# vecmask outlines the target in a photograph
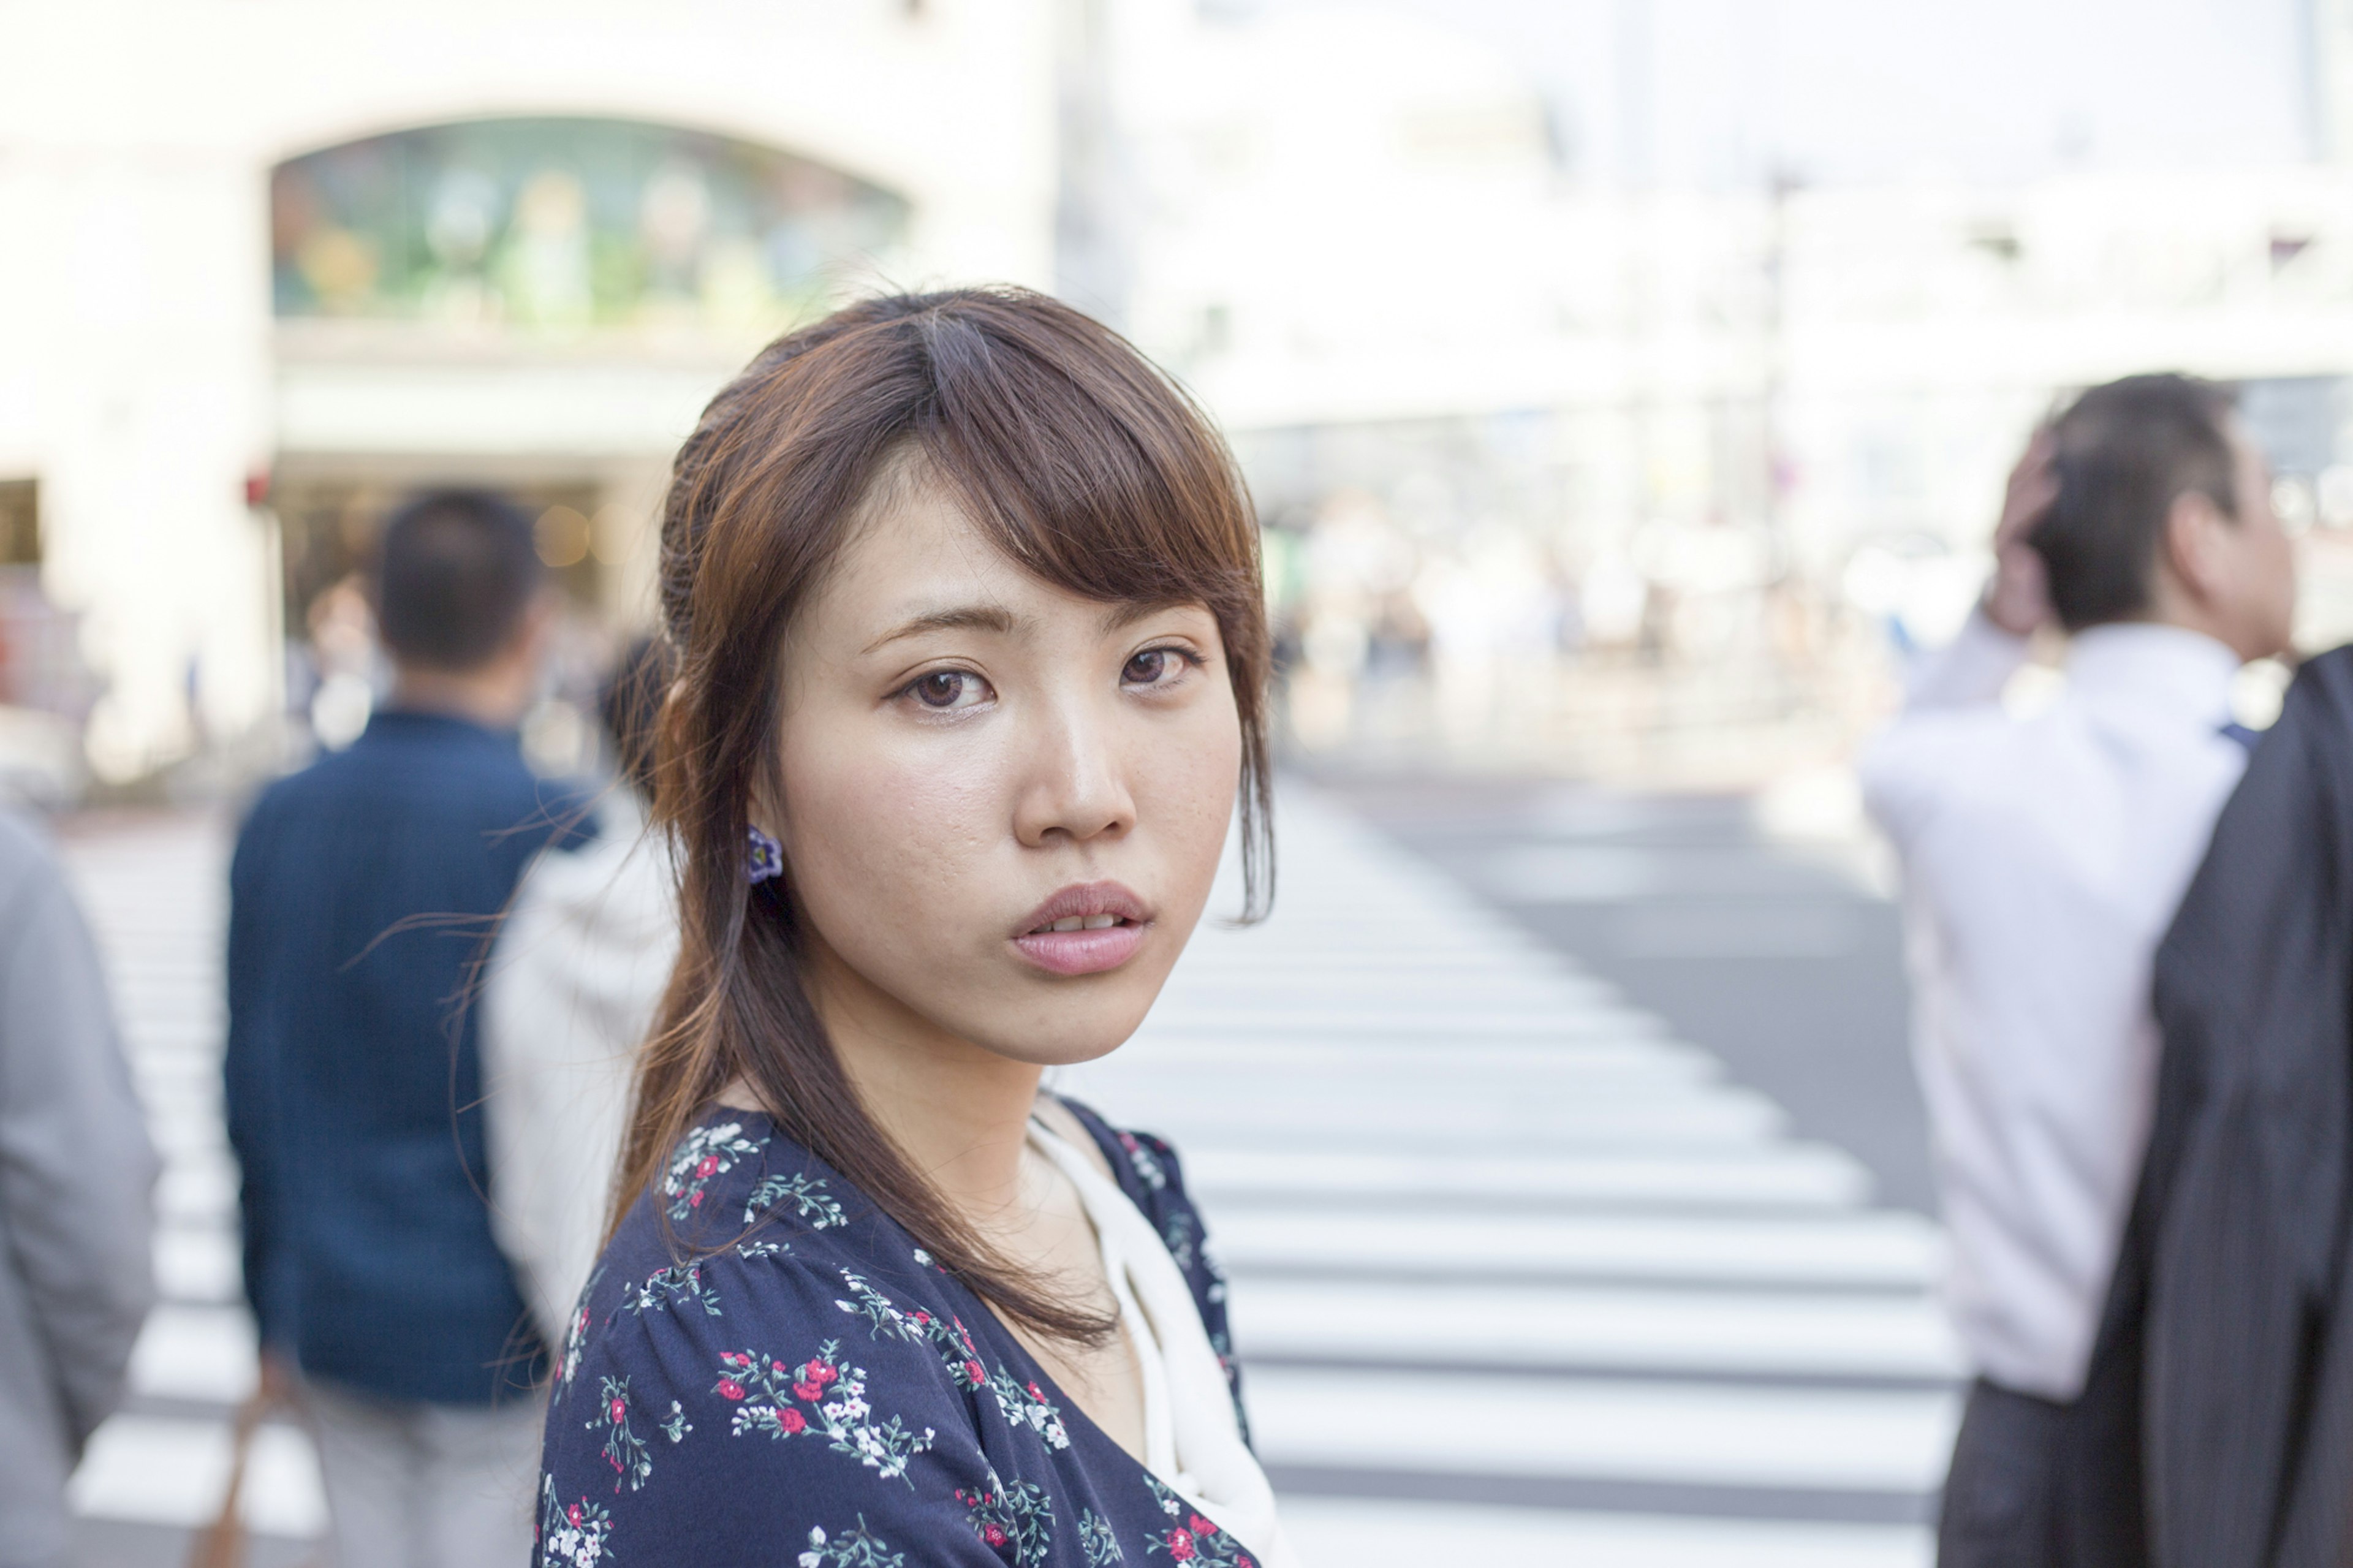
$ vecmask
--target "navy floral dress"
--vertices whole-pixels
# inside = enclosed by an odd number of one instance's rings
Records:
[[[1196,1512],[1076,1409],[989,1310],[847,1183],[758,1113],[719,1107],[681,1140],[655,1191],[642,1195],[605,1252],[573,1321],[551,1391],[539,1504],[539,1568],[649,1568],[670,1564],[796,1564],[797,1568],[1081,1568],[1155,1562],[1254,1567],[1247,1547]],[[1115,1131],[1082,1105],[1069,1105],[1103,1151],[1122,1188],[1155,1225],[1184,1274],[1240,1400],[1227,1334],[1225,1293],[1170,1148],[1151,1136]],[[687,1256],[674,1254],[659,1223],[665,1211]]]

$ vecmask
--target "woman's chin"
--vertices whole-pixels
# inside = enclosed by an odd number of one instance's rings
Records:
[[[1012,1059],[1045,1068],[1077,1066],[1101,1059],[1124,1046],[1143,1021],[1143,1009],[1092,1010],[1089,1018],[1060,1018],[1040,1027],[1034,1019],[1030,1026],[991,1030],[982,1043],[989,1049]]]

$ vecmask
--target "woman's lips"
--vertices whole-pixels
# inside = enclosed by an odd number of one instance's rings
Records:
[[[1111,970],[1127,962],[1141,946],[1145,928],[1141,925],[1123,924],[1103,929],[1026,933],[1014,939],[1016,944],[1035,964],[1061,975],[1081,975]]]
[[[1049,972],[1063,975],[1081,975],[1111,970],[1127,962],[1139,950],[1151,914],[1138,896],[1119,883],[1105,881],[1065,887],[1027,916],[1013,942],[1029,960]]]

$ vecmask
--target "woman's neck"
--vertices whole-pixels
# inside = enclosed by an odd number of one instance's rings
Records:
[[[929,1180],[975,1223],[989,1228],[1023,1201],[1023,1152],[1043,1069],[973,1045],[910,1015],[828,954],[821,952],[809,965],[812,996],[842,1068],[870,1116]]]

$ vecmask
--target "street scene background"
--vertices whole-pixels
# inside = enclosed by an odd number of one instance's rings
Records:
[[[1958,1409],[1960,1361],[1931,1295],[1939,1250],[1887,856],[1864,827],[1849,760],[1894,705],[1908,659],[1952,635],[1981,586],[2003,476],[2032,424],[2073,389],[2137,370],[2179,369],[2233,383],[2299,547],[2305,648],[2353,636],[2353,5],[2345,0],[1929,5],[1906,0],[790,0],[765,6],[481,0],[322,11],[280,0],[0,2],[0,776],[51,818],[102,943],[164,1173],[158,1308],[134,1355],[131,1393],[72,1483],[90,1564],[177,1563],[224,1495],[233,1410],[254,1384],[218,1083],[226,850],[256,786],[356,737],[389,684],[357,574],[385,508],[423,482],[487,484],[521,500],[567,597],[558,660],[523,735],[549,775],[608,771],[590,710],[597,679],[650,619],[655,517],[670,453],[707,396],[768,337],[872,289],[1007,279],[1048,289],[1113,323],[1192,389],[1232,438],[1259,507],[1280,660],[1279,912],[1249,931],[1208,924],[1140,1037],[1067,1087],[1177,1142],[1225,1265],[1258,1442],[1302,1550],[1322,1563],[1380,1562],[1399,1540],[1492,1563],[1921,1565]],[[307,1439],[274,1422],[256,1444],[242,1501],[259,1564],[318,1562],[324,1509]],[[2242,678],[2241,718],[2264,723],[2287,677],[2266,664]],[[2054,646],[2007,693],[2024,710],[2057,688]]]

